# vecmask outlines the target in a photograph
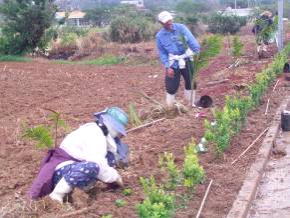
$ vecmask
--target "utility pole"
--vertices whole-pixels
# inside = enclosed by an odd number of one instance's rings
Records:
[[[235,9],[237,9],[237,0],[235,0]]]
[[[284,33],[283,22],[283,14],[284,4],[284,0],[278,0],[278,49],[280,52],[283,48]]]

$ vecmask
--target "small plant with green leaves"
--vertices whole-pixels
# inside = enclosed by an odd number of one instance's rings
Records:
[[[193,140],[189,145],[184,147],[185,157],[183,166],[184,186],[193,190],[194,190],[195,186],[203,181],[205,174],[204,170],[200,164],[198,158],[196,148],[195,149],[196,146]]]
[[[200,53],[196,56],[195,55],[194,64],[194,68],[195,68],[194,72],[198,72],[199,70],[207,65],[210,59],[214,57],[220,53],[223,39],[223,37],[219,35],[213,35],[204,39],[201,44],[202,49]]]
[[[118,199],[115,201],[115,205],[118,207],[123,207],[127,205],[127,201],[126,201],[122,199]]]
[[[244,45],[243,45],[238,36],[234,36],[232,46],[233,44],[232,51],[232,55],[237,58],[241,56],[242,54]]]
[[[125,188],[124,190],[123,188],[122,194],[126,196],[129,196],[133,194],[133,190],[130,188]]]
[[[132,103],[130,103],[129,106],[129,119],[130,123],[134,126],[137,126],[142,125],[142,122],[137,112],[135,105]]]
[[[52,112],[49,116],[49,121],[53,122],[52,123],[51,125],[38,125],[34,127],[30,128],[28,128],[24,126],[24,131],[23,138],[29,139],[35,141],[36,141],[36,147],[39,148],[50,148],[54,146],[55,148],[57,145],[57,138],[60,126],[61,127],[68,131],[68,127],[65,122],[65,121],[61,119],[61,115],[60,113],[50,109],[46,109]]]
[[[165,186],[169,189],[175,189],[176,187],[179,183],[181,179],[180,171],[179,170],[175,163],[175,159],[172,153],[168,153],[166,152],[159,158],[159,162],[160,166],[166,170],[169,176],[169,180]]]
[[[168,218],[173,217],[175,208],[174,205],[175,199],[174,195],[170,194],[167,194],[162,188],[157,186],[154,177],[149,178],[151,179],[147,179],[140,177],[140,181],[143,187],[144,192],[146,196],[142,203],[138,204],[137,206],[138,216],[141,218]]]
[[[208,64],[209,60],[218,54],[219,54],[221,49],[223,37],[219,35],[213,35],[204,39],[201,44],[202,49],[199,54],[195,55],[194,58],[193,63],[189,65],[189,69],[192,83],[192,87],[194,87],[195,81],[195,79],[199,71]],[[185,38],[183,35],[180,39],[186,49],[189,47]]]

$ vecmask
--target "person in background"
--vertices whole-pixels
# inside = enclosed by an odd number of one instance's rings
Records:
[[[193,55],[200,52],[200,45],[196,39],[185,25],[178,23],[173,23],[173,17],[168,11],[164,11],[158,14],[158,20],[163,27],[156,35],[156,42],[162,64],[164,65],[165,71],[166,103],[168,107],[173,107],[175,100],[175,96],[178,90],[180,83],[180,78],[182,74],[185,84],[184,96],[191,106],[194,106],[195,98],[195,87],[193,87],[192,79],[194,75],[191,69],[193,69],[192,65],[193,59]]]
[[[256,19],[255,24],[252,30],[253,34],[255,34],[256,38],[257,48],[258,57],[261,58],[265,56],[265,54],[268,50],[268,46],[269,44],[274,42],[275,41],[275,37],[277,33],[277,19],[274,20],[270,11],[264,11],[264,12],[260,14],[258,18]]]
[[[93,187],[98,180],[107,183],[115,183],[123,188],[123,182],[121,176],[115,168],[118,165],[128,163],[128,147],[120,141],[120,137],[126,135],[125,127],[128,122],[128,116],[123,110],[117,107],[112,107],[95,114],[95,121],[83,125],[66,136],[58,148],[50,150],[44,159],[37,177],[34,181],[28,193],[30,199],[36,200],[47,195],[53,200],[63,203],[64,197],[68,194],[72,192],[74,188],[79,188],[86,191]]]

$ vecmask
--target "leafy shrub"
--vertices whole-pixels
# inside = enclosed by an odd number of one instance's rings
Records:
[[[206,120],[205,125],[206,131],[205,136],[207,140],[212,142],[215,144],[217,153],[220,154],[228,148],[230,144],[231,137],[240,131],[243,123],[245,122],[247,113],[252,109],[259,104],[261,99],[267,88],[282,71],[284,64],[287,60],[290,53],[290,44],[288,44],[283,51],[276,55],[274,61],[269,66],[269,67],[260,73],[257,74],[255,80],[249,87],[249,96],[243,97],[242,98],[237,96],[233,97],[226,97],[226,103],[223,109],[218,109],[214,111],[215,124],[213,125]]]
[[[154,26],[154,24],[143,17],[129,17],[123,16],[113,20],[110,26],[109,35],[110,39],[114,42],[125,43],[135,43],[143,41],[147,41],[151,39],[152,38],[155,31]]]
[[[172,153],[168,153],[166,152],[160,157],[159,162],[159,163],[161,167],[166,169],[169,175],[169,180],[167,184],[166,185],[167,188],[171,189],[175,189],[178,184],[180,180],[180,172],[176,165],[174,161],[176,161],[175,160]]]
[[[242,51],[244,46],[241,42],[238,36],[236,36],[233,38],[233,42],[232,55],[235,57],[240,57],[242,55]]]
[[[76,47],[76,41],[78,37],[79,36],[75,33],[69,33],[65,34],[61,37],[60,44],[65,47]]]
[[[197,153],[195,148],[195,144],[193,142],[188,145],[189,146],[184,147],[185,157],[183,166],[184,186],[189,188],[193,188],[194,189],[196,185],[200,183],[203,179],[205,174],[203,169],[199,164]]]
[[[201,45],[202,49],[200,53],[196,56],[194,61],[195,71],[197,72],[202,68],[206,66],[209,62],[210,58],[214,57],[215,56],[219,53],[221,49],[222,43],[223,38],[221,36],[217,35],[214,35],[207,37],[202,41]]]
[[[0,53],[4,54],[17,55],[21,55],[27,52],[31,52],[38,47],[44,46],[44,43],[41,42],[46,30],[50,27],[54,19],[54,16],[56,9],[49,0],[39,0],[37,1],[4,1],[4,3],[0,5],[0,12],[3,16],[2,36],[0,36]]]
[[[125,200],[121,199],[117,199],[115,202],[115,205],[118,207],[124,207],[127,203]]]
[[[156,185],[155,180],[152,176],[150,179],[145,179],[141,177],[140,180],[141,183],[144,191],[147,196],[143,202],[137,205],[138,214],[140,218],[169,218],[173,216],[174,210],[174,204],[175,200],[174,196],[170,194],[166,194],[164,190]]]
[[[209,32],[213,33],[226,34],[228,33],[233,34],[237,33],[240,29],[241,27],[246,25],[247,21],[247,19],[243,17],[241,17],[234,15],[224,15],[221,13],[215,13],[209,18],[208,23],[208,28]]]
[[[193,35],[197,36],[199,35],[198,26],[198,22],[199,20],[196,15],[189,15],[187,16],[177,16],[175,19],[176,22],[178,23],[182,23],[184,24],[189,28]]]

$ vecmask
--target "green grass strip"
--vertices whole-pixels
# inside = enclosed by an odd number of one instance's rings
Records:
[[[0,62],[28,62],[32,61],[32,59],[25,57],[20,56],[8,55],[0,55]]]
[[[122,63],[126,60],[125,59],[124,57],[109,55],[108,55],[95,59],[91,60],[79,61],[72,61],[60,60],[54,61],[55,63],[62,64],[79,64],[92,65],[96,65],[100,66],[105,65],[114,65]]]

